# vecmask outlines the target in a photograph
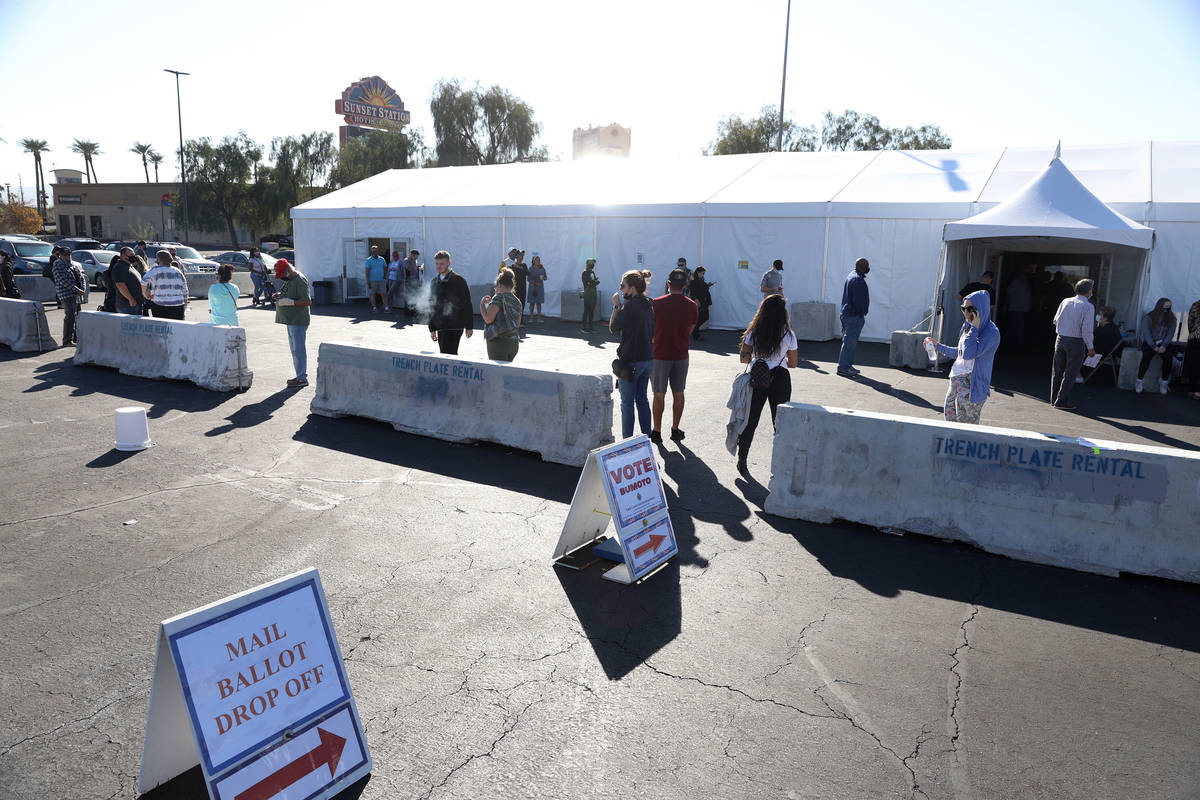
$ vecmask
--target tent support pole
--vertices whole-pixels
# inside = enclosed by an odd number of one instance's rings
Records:
[[[705,234],[706,222],[706,217],[702,216],[700,220],[701,224],[700,229],[700,241],[698,266],[702,266],[704,262]]]
[[[818,298],[818,302],[825,302],[825,295],[827,271],[830,218],[830,203],[827,203],[824,230],[823,250],[821,276],[821,283],[820,294]]]

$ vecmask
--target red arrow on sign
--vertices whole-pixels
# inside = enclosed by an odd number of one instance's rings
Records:
[[[237,795],[234,800],[268,800],[327,763],[332,777],[334,776],[339,759],[346,742],[344,738],[318,727],[318,732],[321,742],[318,746]]]
[[[651,534],[648,542],[635,549],[633,554],[636,559],[649,550],[651,550],[656,554],[663,541],[668,537],[658,534]]]

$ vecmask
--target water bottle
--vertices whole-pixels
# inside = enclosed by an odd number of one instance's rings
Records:
[[[932,366],[936,366],[938,359],[938,355],[935,343],[934,342],[927,340],[925,343],[925,349]]]

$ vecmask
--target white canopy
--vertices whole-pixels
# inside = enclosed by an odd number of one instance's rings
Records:
[[[989,210],[963,220],[945,224],[943,241],[1005,237],[1050,237],[1104,242],[1147,250],[1153,246],[1154,231],[1112,210],[1087,189],[1056,156],[1046,168],[1015,194]]]

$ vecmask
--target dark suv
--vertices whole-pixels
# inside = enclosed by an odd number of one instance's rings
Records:
[[[0,236],[0,251],[7,253],[13,258],[13,273],[19,275],[42,275],[44,270],[49,267],[51,251],[53,246],[49,243],[16,236]]]

